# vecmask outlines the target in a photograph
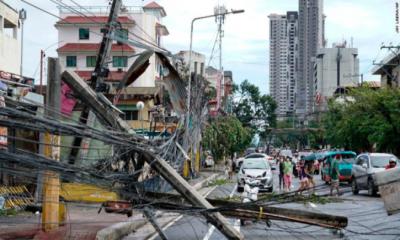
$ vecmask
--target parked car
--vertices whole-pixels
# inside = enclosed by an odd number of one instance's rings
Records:
[[[213,167],[215,163],[214,162],[213,158],[211,156],[207,156],[206,160],[205,161],[205,165],[206,169],[208,167]]]
[[[368,190],[368,194],[372,196],[372,195],[376,195],[378,191],[378,187],[375,183],[375,173],[378,172],[384,171],[386,166],[389,164],[389,160],[393,158],[397,162],[396,167],[399,167],[400,163],[398,158],[392,154],[384,153],[364,153],[366,154],[361,154],[357,157],[353,166],[352,173],[352,190],[353,194],[358,194],[359,190]]]
[[[251,154],[250,154],[246,156],[245,155],[245,159],[254,158],[262,158],[266,159],[269,163],[269,166],[270,164],[272,170],[275,170],[276,168],[276,162],[274,158],[263,153],[253,153]]]
[[[237,189],[239,192],[243,191],[245,184],[249,184],[252,187],[256,186],[260,188],[260,190],[266,190],[272,193],[273,189],[273,180],[272,171],[268,161],[264,158],[248,158],[244,160],[238,173],[238,179],[237,177],[238,185]]]
[[[339,167],[339,181],[342,182],[351,182],[352,176],[352,168],[354,161],[356,157],[356,153],[351,151],[331,151],[325,153],[323,159],[323,164],[321,174],[321,179],[327,183],[329,183],[331,179],[330,172],[331,174],[331,164],[332,160],[337,156],[335,155],[340,155],[342,160],[339,164],[338,169]]]

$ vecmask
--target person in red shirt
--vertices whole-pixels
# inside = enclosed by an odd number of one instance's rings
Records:
[[[392,157],[389,161],[389,163],[390,164],[386,165],[385,169],[388,169],[395,168],[397,164],[395,159],[393,158]]]

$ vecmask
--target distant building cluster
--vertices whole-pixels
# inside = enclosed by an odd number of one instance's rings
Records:
[[[323,13],[323,0],[299,0],[299,11],[289,11],[285,14],[269,14],[270,30],[269,81],[271,95],[278,105],[277,112],[278,118],[282,119],[295,116],[305,120],[314,113],[322,111],[326,108],[328,98],[333,96],[336,89],[341,87],[358,86],[359,70],[358,50],[355,48],[347,48],[347,43],[334,44],[330,49],[326,47],[327,43],[325,37],[325,20],[326,16]]]

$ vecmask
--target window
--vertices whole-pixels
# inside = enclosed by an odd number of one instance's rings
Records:
[[[138,114],[139,116],[138,111],[122,111],[125,113],[124,120],[136,120],[140,119],[138,117]]]
[[[76,67],[77,63],[77,57],[75,56],[67,56],[66,59],[66,67]]]
[[[113,67],[127,67],[127,56],[113,56]]]
[[[96,65],[96,56],[87,56],[86,59],[86,67],[95,67]]]
[[[88,40],[90,35],[89,33],[89,29],[87,28],[79,28],[79,39],[82,40]]]

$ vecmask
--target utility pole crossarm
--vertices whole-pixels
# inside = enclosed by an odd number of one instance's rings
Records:
[[[100,47],[96,62],[96,65],[91,77],[91,84],[90,82],[91,87],[95,89],[97,87],[103,82],[108,70],[106,64],[107,59],[110,54],[112,48],[113,38],[115,34],[115,30],[117,29],[117,22],[119,13],[121,8],[122,2],[121,0],[114,0],[112,4],[109,16],[106,30],[103,34],[103,38]]]

